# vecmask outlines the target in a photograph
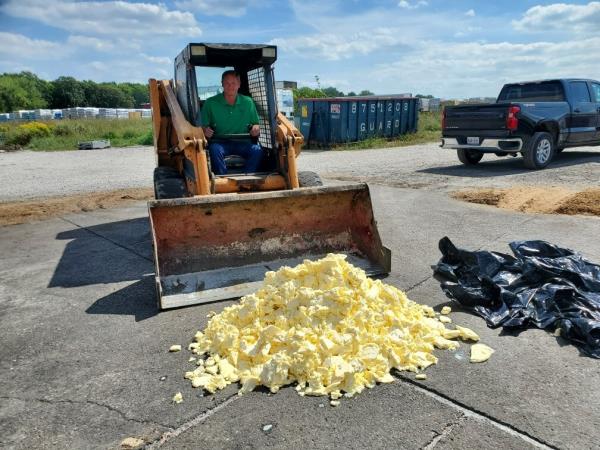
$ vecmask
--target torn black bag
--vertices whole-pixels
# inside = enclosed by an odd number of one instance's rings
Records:
[[[480,251],[468,251],[455,247],[448,237],[443,237],[438,244],[443,255],[437,265],[433,267],[435,276],[447,296],[485,319],[489,327],[522,328],[533,326],[551,331],[561,328],[561,336],[571,341],[589,356],[600,358],[600,266],[588,261],[576,252],[542,241],[515,241],[509,244],[514,256],[496,252]]]

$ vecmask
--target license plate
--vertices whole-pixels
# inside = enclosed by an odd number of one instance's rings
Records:
[[[470,145],[479,145],[479,137],[467,137],[467,144]]]

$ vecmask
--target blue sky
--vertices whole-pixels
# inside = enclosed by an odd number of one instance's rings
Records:
[[[98,81],[145,81],[149,78],[172,78],[173,57],[189,42],[275,43],[279,48],[275,79],[297,81],[300,85],[316,87],[315,74],[319,77],[321,86],[334,86],[343,91],[368,89],[378,94],[419,93],[448,98],[495,96],[504,82],[555,77],[586,77],[600,79],[600,2],[484,1],[454,0],[339,0],[168,0],[162,1],[0,0],[0,72],[32,71],[48,81],[63,75]]]

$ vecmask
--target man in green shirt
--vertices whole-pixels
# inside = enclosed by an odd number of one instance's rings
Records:
[[[222,82],[223,92],[207,99],[204,103],[201,112],[201,124],[205,135],[209,142],[208,148],[214,174],[222,175],[226,174],[227,170],[224,159],[227,155],[238,155],[246,159],[244,171],[248,173],[256,172],[262,157],[262,150],[259,143],[254,144],[250,141],[219,139],[220,136],[231,134],[247,134],[255,138],[260,135],[259,119],[255,104],[251,98],[237,93],[241,85],[239,76],[234,70],[227,70],[222,75]]]

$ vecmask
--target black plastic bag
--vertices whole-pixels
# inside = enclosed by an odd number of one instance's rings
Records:
[[[561,336],[571,341],[589,356],[600,358],[600,266],[589,262],[578,253],[540,240],[511,242],[510,247],[515,256],[495,252],[481,251],[469,251],[456,248],[448,237],[443,237],[438,244],[443,256],[434,268],[434,274],[447,296],[485,319],[489,327],[522,328],[533,326],[551,331],[561,328]]]

